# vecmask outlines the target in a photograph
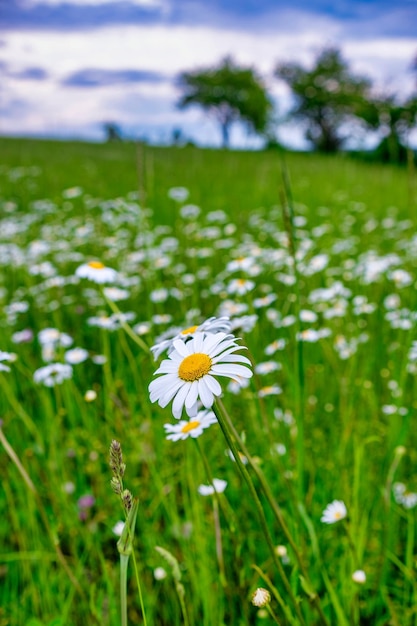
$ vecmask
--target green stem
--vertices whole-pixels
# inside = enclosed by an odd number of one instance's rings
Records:
[[[127,573],[129,557],[128,555],[120,554],[120,591],[121,613],[121,626],[127,626],[128,622],[127,621]]]
[[[213,518],[215,534],[216,555],[217,557],[219,567],[221,583],[224,588],[227,585],[226,578],[222,544],[221,528],[219,510],[221,508],[221,504],[218,491],[214,490],[213,509]],[[207,477],[209,483],[213,485],[213,480],[205,453],[199,443],[198,439],[194,439],[199,453],[203,461],[203,463]]]
[[[119,320],[120,324],[125,331],[136,344],[143,350],[147,353],[150,353],[150,350],[147,344],[142,340],[140,336],[136,334],[123,318],[123,314],[114,302],[108,298],[105,297],[103,292],[103,296],[107,303],[114,313],[119,316]]]
[[[241,460],[240,456],[222,413],[214,403],[212,408],[218,420],[224,436],[236,462],[239,472],[246,483],[248,487],[260,520],[261,525],[273,562],[278,570],[288,595],[292,601],[301,625],[306,625],[298,603],[294,595],[290,584],[280,561],[276,553],[274,545],[268,527],[264,511],[261,503],[250,475]],[[287,617],[292,621],[290,613]],[[289,613],[287,606],[285,611]]]
[[[144,626],[147,626],[146,614],[145,611],[142,592],[139,575],[134,548],[133,548],[132,552],[132,556],[135,573],[135,577],[138,589],[139,599],[142,614]]]
[[[284,187],[283,209],[285,225],[288,233],[295,281],[294,288],[296,321],[296,365],[298,377],[298,382],[296,391],[297,413],[297,472],[298,496],[301,503],[304,498],[304,468],[305,462],[304,439],[305,407],[305,378],[304,367],[303,344],[301,337],[302,326],[300,316],[301,305],[300,290],[300,275],[298,269],[296,254],[296,237],[294,225],[294,211],[293,202],[289,177],[285,162],[282,156],[282,175]]]

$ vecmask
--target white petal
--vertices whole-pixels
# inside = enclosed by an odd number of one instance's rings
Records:
[[[211,373],[217,375],[226,376],[232,378],[236,376],[240,377],[249,378],[253,375],[251,370],[244,366],[235,364],[227,364],[223,365],[221,364],[217,364],[212,366]]]
[[[173,340],[173,345],[175,349],[183,358],[190,355],[190,351],[188,347],[190,344],[192,340],[186,344],[183,340]]]
[[[204,333],[200,332],[196,332],[193,337],[194,344],[193,347],[193,351],[197,353],[205,352],[204,345],[204,337],[205,337]]]
[[[172,399],[184,383],[184,382],[179,379],[176,379],[170,386],[165,388],[164,394],[161,398],[160,406],[165,407]]]
[[[198,413],[198,403],[197,401],[194,405],[188,408],[186,408],[187,415],[190,417],[196,417]]]
[[[247,363],[248,365],[252,365],[250,360],[248,358],[241,355],[235,355],[231,354],[227,355],[226,356],[223,354],[218,357],[217,358],[212,360],[215,365],[217,361],[217,360],[222,362],[220,363],[229,363],[234,362]]]
[[[212,393],[216,396],[220,396],[222,391],[220,383],[213,377],[209,375],[205,375],[205,381],[208,387]]]
[[[189,391],[190,385],[189,383],[184,383],[184,385],[180,388],[175,397],[173,402],[172,409],[173,414],[175,418],[179,419],[181,416],[184,404],[185,399]]]
[[[169,373],[176,371],[176,364],[172,362],[173,361],[167,359],[167,360],[162,361],[162,362],[159,367],[154,373],[154,375]]]
[[[214,401],[213,394],[206,383],[205,380],[205,376],[198,381],[198,392],[202,403],[206,408],[210,408],[213,404]]]
[[[191,407],[197,402],[198,394],[198,381],[193,381],[190,388],[189,392],[185,400],[185,405],[186,409],[190,408]]]

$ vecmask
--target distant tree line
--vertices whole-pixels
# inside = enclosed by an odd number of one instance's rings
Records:
[[[391,93],[377,93],[370,79],[354,74],[338,47],[326,47],[317,54],[310,70],[297,62],[281,63],[276,66],[274,76],[287,84],[293,95],[293,105],[288,118],[298,122],[303,129],[305,138],[314,149],[322,152],[333,153],[345,147],[348,141],[360,129],[364,131],[379,131],[382,138],[376,152],[381,159],[395,161],[405,158],[409,132],[417,126],[417,93],[406,99]],[[182,95],[177,104],[182,109],[195,105],[212,115],[220,126],[224,148],[229,147],[231,126],[237,121],[243,123],[249,131],[265,138],[266,143],[274,143],[275,132],[274,109],[272,100],[262,79],[254,68],[238,66],[231,57],[227,57],[216,66],[181,73],[177,82]],[[417,73],[417,58],[411,68]]]

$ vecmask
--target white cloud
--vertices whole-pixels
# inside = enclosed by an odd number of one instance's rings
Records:
[[[11,32],[3,34],[3,58],[11,70],[16,71],[35,66],[45,70],[51,78],[43,81],[20,81],[8,77],[5,92],[10,100],[27,101],[27,113],[14,118],[9,114],[6,131],[10,133],[41,132],[53,128],[59,134],[64,134],[65,129],[96,129],[99,121],[110,120],[136,127],[183,127],[197,130],[204,116],[199,113],[183,113],[175,109],[177,93],[172,80],[182,70],[214,64],[229,53],[240,63],[253,65],[264,75],[268,87],[280,103],[288,103],[288,89],[273,78],[272,73],[277,62],[291,60],[307,63],[324,44],[338,44],[355,71],[366,73],[375,78],[381,86],[393,85],[396,91],[403,92],[409,91],[415,82],[408,70],[417,48],[417,39],[398,39],[380,38],[369,40],[342,39],[341,24],[335,20],[299,14],[284,12],[281,32],[241,32],[235,29],[162,25],[108,27],[87,32]],[[92,89],[77,87],[63,87],[60,83],[72,73],[86,68],[117,70],[137,69],[158,72],[169,77],[167,81],[150,85],[146,84],[109,86]],[[285,19],[289,25],[297,24],[284,32]]]

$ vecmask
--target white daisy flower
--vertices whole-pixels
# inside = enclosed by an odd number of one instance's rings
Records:
[[[346,506],[343,501],[335,500],[328,505],[323,512],[321,519],[322,523],[332,524],[337,522],[343,519],[347,516],[347,510]]]
[[[75,273],[78,277],[82,278],[86,278],[98,284],[111,283],[116,281],[118,275],[115,269],[107,267],[99,261],[91,261],[88,263],[83,264],[77,268]]]
[[[261,398],[274,395],[280,395],[282,392],[282,388],[278,385],[268,385],[270,386],[265,386],[261,388],[258,392],[258,396]]]
[[[114,302],[125,300],[129,298],[130,294],[128,290],[117,287],[107,287],[103,289],[105,297]]]
[[[234,279],[229,282],[227,289],[227,293],[232,295],[235,294],[240,295],[244,295],[253,290],[255,286],[255,283],[248,279],[240,278],[238,279]]]
[[[167,434],[167,439],[174,441],[183,440],[189,437],[196,438],[202,434],[204,430],[217,421],[215,414],[209,410],[203,410],[198,413],[196,417],[194,417],[187,421],[185,420],[181,420],[176,424],[165,424],[164,428]]]
[[[72,365],[80,363],[86,360],[89,355],[88,351],[82,348],[73,348],[73,349],[66,351],[64,357],[66,362]]]
[[[17,357],[18,356],[14,353],[7,352],[3,351],[0,351],[0,371],[4,371],[8,372],[10,371],[10,367],[4,364],[3,362],[12,362],[16,361]]]
[[[214,376],[223,376],[234,379],[239,377],[248,378],[252,377],[252,371],[241,363],[250,364],[249,358],[232,353],[243,348],[237,344],[234,336],[221,332],[214,334],[196,333],[187,343],[179,339],[173,341],[173,351],[169,354],[169,358],[163,361],[155,374],[164,374],[150,383],[149,388],[151,402],[158,402],[161,407],[165,407],[173,400],[172,411],[175,418],[180,419],[184,406],[189,417],[195,417],[197,413],[197,403],[199,399],[205,408],[211,408],[216,396],[221,396],[222,388]]]
[[[203,496],[207,496],[212,495],[217,492],[218,493],[223,493],[227,486],[227,481],[221,479],[213,478],[212,484],[208,485],[201,484],[198,488],[198,493]]]
[[[155,345],[150,348],[155,360],[166,350],[169,354],[173,349],[173,342],[178,339],[186,341],[193,335],[198,332],[201,332],[214,334],[220,332],[230,332],[231,323],[228,317],[223,316],[219,318],[211,317],[207,319],[199,325],[194,325],[181,330],[177,328],[169,330],[158,338],[159,339]]]
[[[68,347],[72,345],[73,339],[69,335],[54,328],[46,328],[38,332],[38,341],[42,346],[47,345],[59,346],[64,347]]]
[[[168,190],[168,197],[176,201],[181,203],[186,201],[189,195],[189,191],[187,188],[180,186],[176,187],[173,187]]]
[[[73,371],[71,365],[59,363],[53,363],[38,369],[33,373],[34,383],[43,384],[48,387],[52,387],[57,384],[61,384],[64,380],[71,378]]]

